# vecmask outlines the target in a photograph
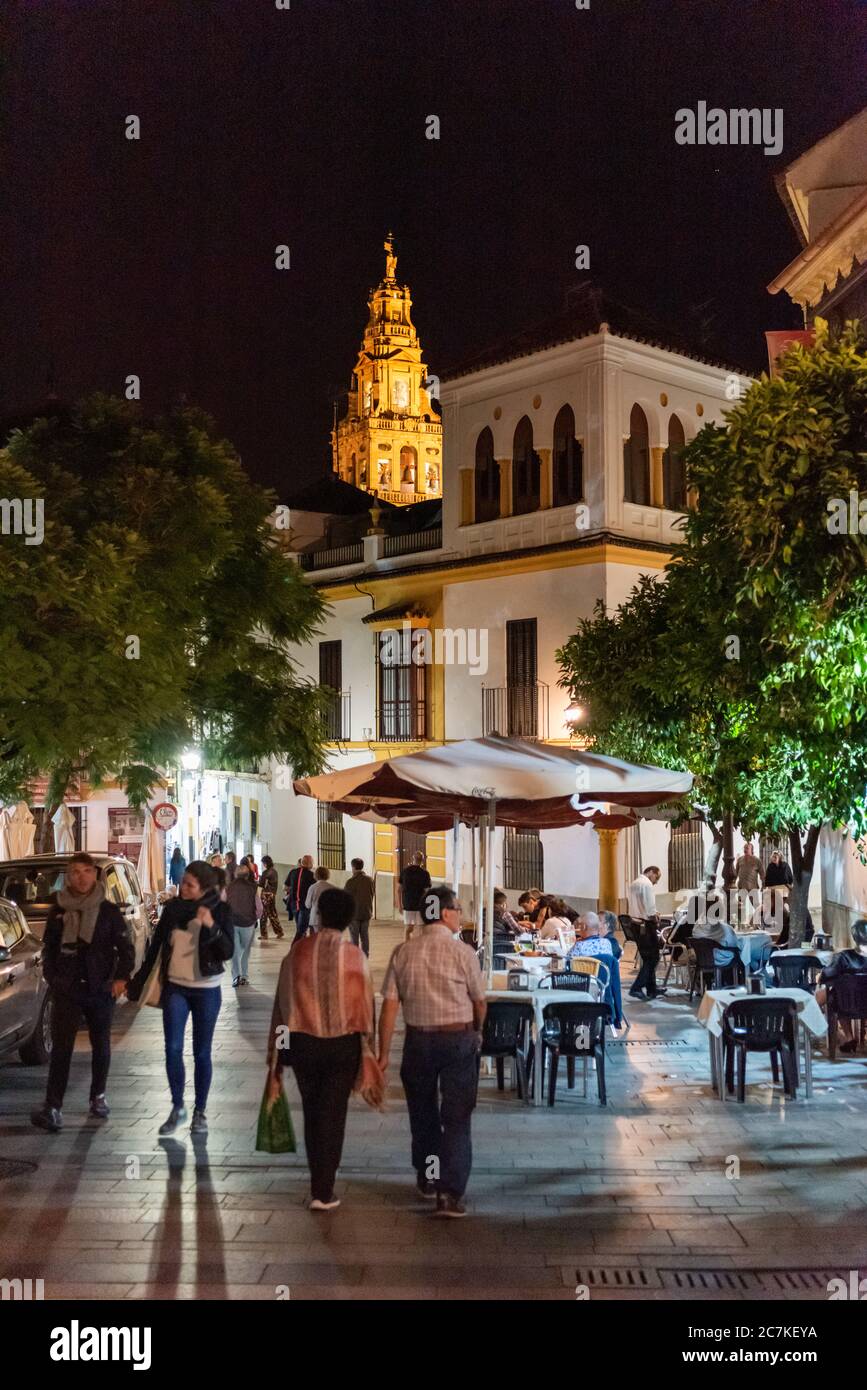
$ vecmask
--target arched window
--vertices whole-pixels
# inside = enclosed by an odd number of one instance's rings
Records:
[[[403,493],[416,493],[417,465],[417,457],[416,450],[410,446],[402,446],[400,453],[400,488]]]
[[[669,421],[668,432],[668,446],[663,455],[663,500],[665,508],[674,511],[686,511],[686,488],[685,469],[682,454],[685,444],[685,437],[683,427],[677,415],[672,415]]]
[[[636,403],[632,409],[630,419],[630,434],[624,445],[624,496],[626,501],[645,506],[650,505],[649,436],[647,420],[643,409]]]
[[[561,408],[555,420],[553,438],[553,494],[552,505],[556,507],[581,500],[583,493],[583,452],[581,443],[575,438],[575,422],[573,409],[567,404]]]
[[[494,457],[493,434],[487,426],[478,436],[475,454],[474,491],[474,520],[479,523],[499,518],[500,512],[500,476],[499,467]]]
[[[515,431],[513,443],[512,478],[512,511],[515,515],[528,513],[539,509],[540,501],[540,459],[533,446],[533,430],[529,417],[525,416],[519,422]]]

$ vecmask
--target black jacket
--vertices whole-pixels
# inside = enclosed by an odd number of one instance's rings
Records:
[[[305,906],[306,897],[310,887],[316,881],[314,873],[305,866],[295,866],[288,874],[284,885],[286,889],[286,900],[289,911],[294,915]]]
[[[230,909],[234,926],[243,928],[255,926],[257,920],[256,903],[258,890],[256,882],[249,876],[237,876],[227,888],[227,904]]]
[[[764,887],[787,886],[793,886],[793,873],[787,862],[783,861],[777,864],[769,862],[764,872]]]
[[[158,922],[142,965],[128,987],[128,997],[134,1001],[138,999],[150,975],[157,957],[160,957],[160,978],[165,984],[171,953],[171,937],[173,929],[185,927],[201,905],[208,906],[214,920],[214,926],[210,928],[202,927],[199,936],[199,967],[203,977],[222,974],[224,961],[231,958],[234,950],[234,932],[231,909],[221,901],[215,891],[196,901],[174,898],[167,903]]]
[[[104,900],[100,906],[92,940],[70,948],[62,948],[63,910],[55,900],[49,911],[43,939],[43,974],[52,990],[65,994],[98,994],[107,992],[113,980],[128,980],[134,968],[135,951],[124,917],[116,905]]]

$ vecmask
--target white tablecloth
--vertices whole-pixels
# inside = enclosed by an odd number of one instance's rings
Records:
[[[769,960],[790,958],[796,955],[804,955],[815,959],[824,966],[830,964],[835,954],[831,951],[820,951],[804,947],[790,950],[781,949],[773,951]]]
[[[749,973],[751,962],[759,963],[760,955],[759,946],[752,943],[758,943],[762,946],[771,942],[772,938],[770,933],[760,930],[755,931],[737,932],[738,942],[738,948],[745,968]]]
[[[771,999],[788,998],[796,1001],[800,1023],[817,1037],[827,1033],[827,1022],[814,996],[807,991],[795,988],[774,988],[767,991],[765,998]],[[722,1035],[722,1016],[727,1004],[750,996],[743,988],[705,991],[697,1016],[697,1021],[716,1037]]]

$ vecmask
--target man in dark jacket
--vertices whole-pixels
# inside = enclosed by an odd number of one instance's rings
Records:
[[[375,897],[375,887],[374,880],[364,872],[364,864],[362,859],[356,858],[351,861],[352,874],[345,884],[345,892],[349,894],[353,901],[353,916],[349,926],[352,943],[358,947],[359,943],[365,955],[369,957],[369,926],[374,907]]]
[[[57,894],[49,912],[43,940],[43,971],[52,996],[51,1034],[52,1042],[45,1105],[31,1114],[32,1124],[54,1133],[62,1128],[62,1108],[76,1036],[82,1015],[87,1023],[92,1048],[91,1117],[105,1119],[109,1113],[105,1092],[110,1063],[110,1033],[115,999],[123,993],[134,967],[134,947],[119,907],[107,901],[96,863],[87,853],[76,853],[67,867],[64,889]]]
[[[308,892],[315,881],[313,869],[313,858],[309,855],[305,855],[296,867],[291,870],[285,881],[287,911],[296,923],[295,941],[305,935],[309,924],[309,912],[305,905]]]

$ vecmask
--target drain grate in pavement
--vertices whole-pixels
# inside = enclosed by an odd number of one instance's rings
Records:
[[[646,1047],[659,1048],[684,1047],[688,1045],[687,1040],[681,1039],[666,1040],[662,1039],[637,1039],[633,1040],[628,1039],[617,1039],[606,1043],[606,1048],[617,1047]]]
[[[35,1171],[38,1166],[35,1162],[19,1160],[11,1160],[0,1157],[0,1181],[14,1178]]]
[[[596,1267],[576,1268],[576,1282],[589,1288],[615,1288],[639,1290],[662,1287],[658,1271],[639,1267],[614,1268]]]
[[[840,1273],[839,1269],[793,1270],[759,1268],[755,1269],[657,1269],[636,1266],[615,1268],[587,1267],[576,1269],[576,1282],[589,1288],[633,1290],[656,1289],[687,1295],[700,1293],[735,1294],[765,1293],[778,1297],[784,1294],[826,1292],[829,1280]]]

